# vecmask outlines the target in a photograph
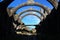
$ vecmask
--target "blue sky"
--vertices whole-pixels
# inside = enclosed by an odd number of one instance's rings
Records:
[[[41,21],[40,20],[38,17],[31,15],[24,17],[22,20],[23,23],[28,24],[37,24]],[[7,7],[15,7],[19,5],[20,4],[27,2],[27,0],[15,0]],[[46,1],[48,0],[34,0],[34,1],[44,5],[50,8],[51,10],[53,8],[51,4],[48,2]],[[36,10],[40,10],[40,7],[34,6],[25,6],[27,7],[23,7],[19,9],[18,9],[17,13],[16,11],[17,14],[23,11],[32,7],[32,8]],[[34,26],[29,26],[31,28],[29,29],[34,28],[36,27]],[[35,13],[38,15],[39,15],[36,11]],[[0,0],[0,1],[1,1],[2,0]]]

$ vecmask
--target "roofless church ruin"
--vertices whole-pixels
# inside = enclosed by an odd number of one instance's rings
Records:
[[[14,0],[4,0],[2,2],[0,2],[0,40],[60,40],[60,0],[47,0],[53,6],[53,9],[48,8],[48,7],[43,5],[37,2],[35,2],[35,0],[28,0],[25,2],[15,7],[10,7],[8,8],[8,5],[11,4]],[[22,22],[22,20],[25,17],[29,15],[32,15],[35,16],[42,21],[38,24],[35,25],[35,24],[34,25],[25,25],[25,23]],[[21,9],[22,7],[31,6],[30,8],[18,13],[17,15],[16,13],[18,9]],[[37,27],[31,30],[29,30],[29,28],[27,26],[36,26]],[[32,8],[32,6],[38,6],[40,8],[40,10],[36,10],[36,9]],[[36,15],[36,13],[39,13],[39,15],[41,15],[41,16]],[[28,14],[25,14],[26,12],[28,12]],[[33,13],[33,12],[36,12],[36,13]],[[25,15],[23,15],[24,13]],[[23,16],[21,16],[22,14]],[[42,0],[41,1],[42,1]]]

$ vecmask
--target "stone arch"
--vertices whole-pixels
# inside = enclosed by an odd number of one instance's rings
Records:
[[[23,16],[22,16],[20,20],[22,20],[25,16],[32,15],[36,16],[37,17],[41,20],[42,20],[42,15],[40,18],[38,15],[34,14],[27,14]]]
[[[40,16],[43,16],[45,18],[46,15],[43,15],[45,14],[40,11],[34,10],[26,10],[24,11],[19,13],[19,17],[20,16],[26,12],[30,12],[31,11],[36,12],[42,15]]]
[[[47,7],[43,5],[36,2],[34,3],[25,3],[21,4],[18,6],[12,9],[14,11],[11,13],[15,13],[18,9],[23,7],[26,6],[36,6],[40,7],[45,10],[47,10],[45,11],[49,14],[51,11],[52,10]]]
[[[47,0],[56,10],[58,6],[58,0]]]

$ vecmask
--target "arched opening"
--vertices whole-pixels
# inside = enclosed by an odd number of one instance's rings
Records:
[[[37,16],[33,15],[28,15],[24,17],[23,16],[22,22],[26,25],[28,25],[26,27],[31,31],[35,31],[36,30],[37,32],[36,28],[37,27],[33,25],[38,25],[40,22],[41,21]],[[33,34],[36,34],[37,36],[36,32]]]
[[[42,21],[37,17],[33,15],[28,15],[24,17],[23,16],[22,22],[26,24],[24,25],[36,25],[40,23],[38,22]]]

